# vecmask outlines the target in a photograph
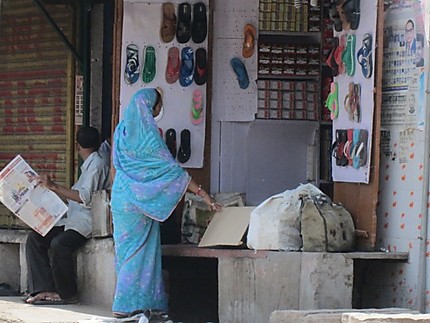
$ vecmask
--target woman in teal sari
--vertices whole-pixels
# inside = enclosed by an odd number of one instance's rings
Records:
[[[207,205],[214,210],[220,210],[222,206],[214,201],[209,194],[204,191],[173,158],[160,134],[154,118],[159,114],[162,104],[162,99],[158,90],[145,88],[140,90],[134,95],[121,120],[115,129],[112,154],[114,179],[111,197],[111,209],[113,217],[116,267],[117,279],[115,295],[112,310],[115,317],[128,317],[140,312],[167,312],[167,302],[162,273],[160,231],[160,223],[169,217],[183,196],[187,189],[201,196]]]

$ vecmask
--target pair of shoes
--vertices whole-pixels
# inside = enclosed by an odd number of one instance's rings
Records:
[[[345,109],[348,113],[349,120],[355,122],[361,122],[361,107],[360,103],[361,93],[361,88],[360,84],[352,82],[350,82],[348,88],[348,92],[345,96],[344,101],[344,105]]]
[[[355,54],[356,40],[356,36],[353,34],[349,34],[347,37],[346,41],[346,45],[344,50],[342,54],[342,60],[345,66],[345,70],[347,75],[352,77],[355,73]]]
[[[175,129],[171,128],[166,131],[166,144],[174,159],[177,158],[180,163],[186,163],[190,159],[191,155],[191,132],[187,129],[183,129],[180,134],[181,140],[180,146],[177,152],[176,132]]]
[[[372,38],[371,34],[367,33],[363,34],[362,47],[358,50],[357,55],[357,60],[361,66],[363,76],[366,78],[370,78],[372,75],[373,68],[372,57]]]
[[[207,34],[207,17],[206,8],[205,4],[200,2],[193,5],[193,18],[191,15],[191,5],[186,2],[179,4],[178,11],[178,20],[176,34],[177,41],[180,43],[186,43],[192,38],[193,42],[198,44],[203,42],[206,38]]]
[[[60,298],[59,297],[57,293],[51,292],[43,292],[35,294],[27,295],[21,298],[21,300],[25,302],[26,304],[37,305],[67,305],[79,303],[77,297],[71,297],[66,299]]]

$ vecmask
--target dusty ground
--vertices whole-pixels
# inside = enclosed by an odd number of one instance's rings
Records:
[[[114,321],[111,316],[111,313],[109,309],[101,309],[80,304],[53,306],[36,306],[23,303],[19,297],[0,297],[0,323],[75,323],[92,322],[97,323]]]

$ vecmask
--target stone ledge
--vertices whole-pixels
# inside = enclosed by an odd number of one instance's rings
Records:
[[[342,323],[346,322],[350,323],[355,322],[361,322],[359,321],[344,321],[344,314],[353,315],[360,314],[369,315],[378,315],[385,314],[389,316],[411,314],[415,315],[419,312],[403,308],[384,308],[382,309],[335,309],[313,310],[277,310],[273,312],[270,317],[270,323],[288,323],[292,322],[313,323]],[[395,321],[386,321],[390,323]],[[372,321],[376,323],[380,321]]]

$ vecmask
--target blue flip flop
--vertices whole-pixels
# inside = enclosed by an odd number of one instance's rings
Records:
[[[246,89],[249,85],[249,79],[247,71],[245,66],[243,62],[238,58],[233,58],[230,63],[235,73],[236,73],[238,82],[241,89]]]
[[[181,64],[179,77],[179,81],[182,87],[186,87],[190,85],[193,81],[194,67],[194,59],[193,57],[194,53],[193,49],[189,47],[186,47],[182,49],[181,54]]]

